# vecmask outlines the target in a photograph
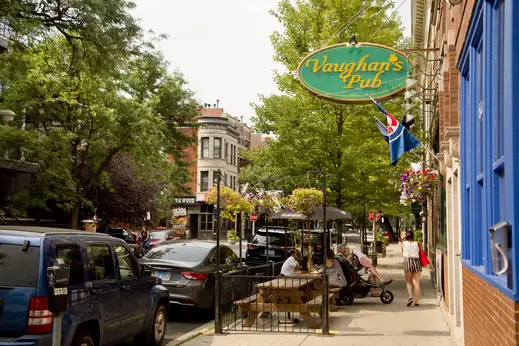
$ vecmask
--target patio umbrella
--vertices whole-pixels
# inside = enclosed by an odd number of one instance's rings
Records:
[[[347,211],[345,211],[335,207],[326,207],[326,216],[328,220],[342,220],[351,219],[351,214]],[[286,209],[280,211],[269,216],[269,218],[276,219],[301,220],[308,220],[303,214],[293,212]],[[319,220],[319,221],[323,219],[323,206],[319,206],[315,208],[313,215],[310,218],[310,220]]]

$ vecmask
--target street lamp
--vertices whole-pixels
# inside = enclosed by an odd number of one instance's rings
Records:
[[[0,109],[0,116],[3,121],[3,122],[8,123],[14,120],[15,113],[13,111],[6,109]]]

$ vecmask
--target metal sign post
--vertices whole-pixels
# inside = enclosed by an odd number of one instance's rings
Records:
[[[222,333],[222,323],[220,311],[220,189],[221,171],[217,170],[215,173],[217,174],[217,185],[216,224],[216,241],[217,251],[216,268],[215,307],[215,333],[220,334]]]

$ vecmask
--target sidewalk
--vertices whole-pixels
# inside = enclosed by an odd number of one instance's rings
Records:
[[[220,345],[224,346],[239,345],[295,345],[310,346],[324,343],[328,346],[351,345],[433,345],[441,346],[455,345],[449,334],[449,330],[439,306],[431,283],[429,270],[423,270],[422,275],[422,296],[419,307],[406,307],[407,296],[402,265],[403,258],[398,244],[388,246],[386,258],[379,258],[379,272],[386,277],[392,277],[395,281],[387,287],[395,294],[395,300],[389,305],[382,304],[379,298],[370,298],[356,299],[352,306],[339,307],[339,311],[330,313],[330,330],[334,337],[316,335],[298,334],[233,332],[222,336],[214,334],[213,330],[181,344],[185,346]],[[179,344],[174,341],[167,345],[172,346]]]

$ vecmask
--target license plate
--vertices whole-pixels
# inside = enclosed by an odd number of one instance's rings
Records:
[[[265,255],[269,254],[267,255],[271,256],[275,255],[275,250],[265,250]]]
[[[164,280],[168,281],[170,278],[170,273],[166,272],[155,271],[153,275],[163,280]]]
[[[66,295],[68,291],[66,287],[64,288],[54,288],[54,294],[55,296],[62,295]]]

